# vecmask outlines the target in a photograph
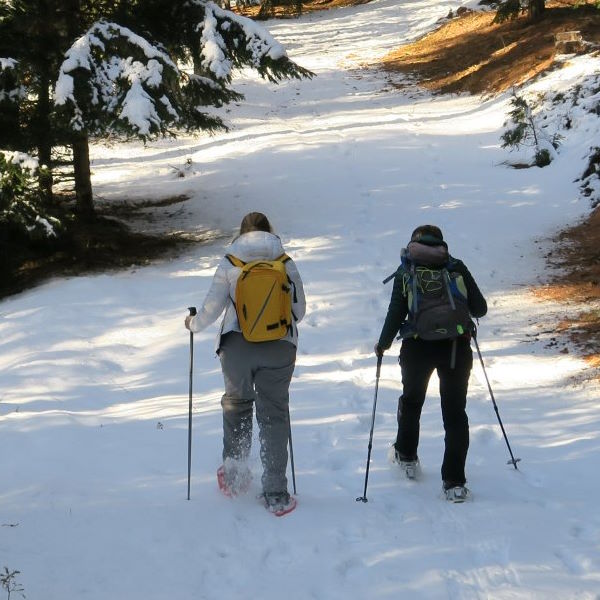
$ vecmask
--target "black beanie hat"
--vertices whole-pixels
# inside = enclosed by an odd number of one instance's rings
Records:
[[[418,242],[427,245],[443,245],[447,247],[447,245],[444,241],[442,232],[440,228],[434,225],[423,225],[416,228],[411,235],[411,242]]]

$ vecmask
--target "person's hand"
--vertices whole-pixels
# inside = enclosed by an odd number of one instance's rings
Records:
[[[189,330],[191,331],[190,323],[193,318],[193,315],[188,315],[185,319],[185,327]]]
[[[379,343],[376,343],[374,347],[374,351],[377,357],[383,356],[384,352],[384,350],[380,345]]]

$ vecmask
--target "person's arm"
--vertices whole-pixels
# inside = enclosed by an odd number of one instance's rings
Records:
[[[467,299],[470,313],[473,317],[478,318],[485,316],[487,312],[487,303],[472,275],[466,266],[462,261],[456,259],[456,266],[453,270],[459,272],[463,277],[467,291]]]
[[[287,273],[292,285],[292,311],[297,323],[299,322],[304,318],[306,311],[306,300],[301,277],[296,265],[292,259],[291,259],[285,263]]]
[[[379,338],[378,345],[382,352],[390,348],[398,332],[408,313],[408,302],[403,289],[403,272],[398,272],[394,280],[394,284],[386,318]]]
[[[232,268],[228,260],[223,258],[218,266],[202,306],[198,311],[197,315],[190,318],[186,319],[186,325],[191,331],[196,332],[201,331],[217,320],[225,308],[230,296],[230,288],[227,273],[228,269]]]

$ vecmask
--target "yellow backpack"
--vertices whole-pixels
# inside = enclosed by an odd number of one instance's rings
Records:
[[[237,281],[234,304],[242,333],[245,339],[251,342],[259,342],[276,340],[284,337],[292,325],[292,303],[290,282],[284,264],[291,258],[285,254],[273,260],[258,260],[246,263],[229,253],[226,257],[232,265],[240,268],[241,272]]]

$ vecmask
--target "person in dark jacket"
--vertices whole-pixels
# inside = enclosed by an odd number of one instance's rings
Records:
[[[425,339],[411,330],[408,291],[406,287],[406,273],[412,266],[422,263],[431,266],[446,267],[450,275],[457,273],[461,274],[466,288],[468,311],[473,318],[483,317],[487,312],[487,304],[473,277],[463,262],[450,256],[441,231],[437,226],[423,225],[414,230],[410,242],[403,252],[402,264],[395,275],[392,294],[386,318],[374,352],[380,357],[389,348],[399,331],[403,338],[399,359],[401,368],[403,389],[398,405],[398,430],[396,440],[392,447],[391,458],[400,465],[409,477],[415,477],[418,472],[418,448],[421,413],[431,375],[435,369],[439,378],[442,414],[445,433],[445,450],[441,470],[444,492],[449,500],[462,501],[470,494],[466,486],[465,465],[469,443],[469,430],[466,406],[468,383],[473,361],[470,343],[471,331],[467,330],[447,339]]]

